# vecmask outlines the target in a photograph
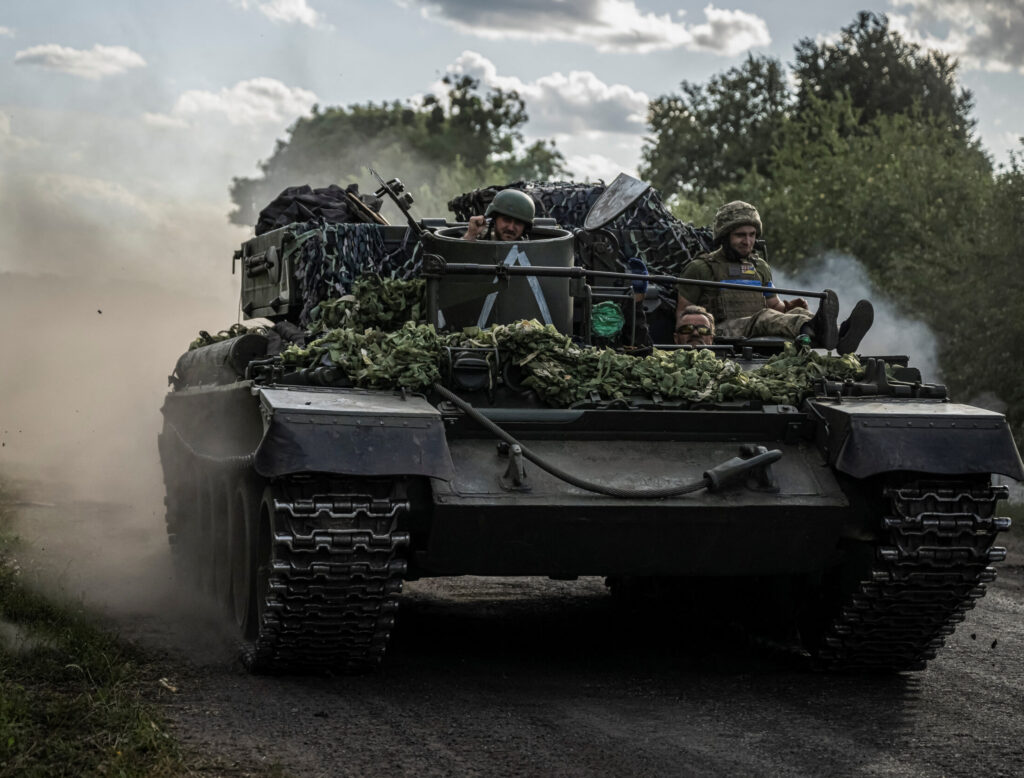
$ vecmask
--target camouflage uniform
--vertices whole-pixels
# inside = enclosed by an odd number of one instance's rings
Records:
[[[815,316],[806,308],[795,308],[787,312],[782,312],[766,307],[764,294],[731,289],[690,286],[683,282],[678,285],[679,293],[692,304],[704,306],[715,317],[717,335],[728,338],[743,338],[761,336],[778,336],[794,339],[800,334],[801,328]],[[763,286],[772,284],[772,273],[767,263],[755,252],[748,257],[730,261],[722,247],[711,253],[700,256],[687,266],[682,275],[686,278]]]
[[[793,340],[799,335],[802,327],[814,318],[814,314],[806,308],[794,308],[787,312],[781,312],[766,307],[752,316],[724,321],[718,330],[719,336],[731,338],[747,338],[761,336],[779,336]]]

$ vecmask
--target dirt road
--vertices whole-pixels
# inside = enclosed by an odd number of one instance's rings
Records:
[[[200,605],[175,587],[158,517],[137,506],[57,502],[23,507],[20,534],[43,549],[28,567],[109,614],[123,635],[155,651],[154,691],[199,774],[321,776],[407,775],[568,776],[705,775],[1024,775],[1024,542],[1008,536],[1011,553],[996,583],[925,672],[891,677],[841,677],[810,674],[796,659],[749,645],[722,624],[688,624],[668,608],[659,615],[640,615],[614,607],[599,578],[567,583],[535,579],[470,579],[408,583],[391,649],[380,673],[356,678],[252,677],[236,664],[230,640]],[[156,684],[164,676],[177,691]]]

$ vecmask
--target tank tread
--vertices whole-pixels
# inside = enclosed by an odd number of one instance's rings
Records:
[[[876,550],[876,559],[869,576],[846,601],[825,636],[816,658],[824,669],[843,671],[894,671],[922,669],[978,600],[985,594],[985,584],[995,579],[996,572],[988,563],[1004,559],[1005,549],[991,546],[999,532],[1009,527],[1010,519],[995,516],[996,503],[1007,496],[1007,487],[975,486],[965,483],[939,482],[885,490],[894,511],[881,522],[888,537]]]
[[[331,492],[334,483],[275,486],[272,521],[272,546],[262,598],[258,636],[243,646],[242,659],[249,670],[263,672],[280,669],[355,672],[373,668],[382,661],[393,624],[407,564],[400,556],[410,540],[408,532],[396,530],[397,520],[411,509],[408,501],[358,493]]]

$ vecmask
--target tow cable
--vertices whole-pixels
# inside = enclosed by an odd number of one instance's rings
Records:
[[[769,450],[757,446],[757,452],[748,457],[735,457],[720,464],[705,472],[701,479],[680,485],[651,489],[626,489],[588,481],[573,475],[552,464],[534,452],[454,393],[439,383],[435,383],[432,388],[442,397],[451,402],[472,419],[511,447],[517,447],[522,456],[553,476],[581,489],[618,498],[645,499],[657,499],[690,493],[705,489],[716,491],[753,471],[759,470],[766,471],[770,465],[782,458],[782,451],[777,449]]]

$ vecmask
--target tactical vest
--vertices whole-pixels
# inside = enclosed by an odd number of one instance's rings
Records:
[[[716,323],[753,315],[766,307],[764,293],[723,288],[708,288],[702,289],[702,304],[714,317]],[[704,260],[711,270],[714,282],[753,283],[759,286],[764,284],[758,272],[754,259],[758,257],[755,253],[746,259],[733,262],[726,259],[724,252],[721,248],[698,259]]]

